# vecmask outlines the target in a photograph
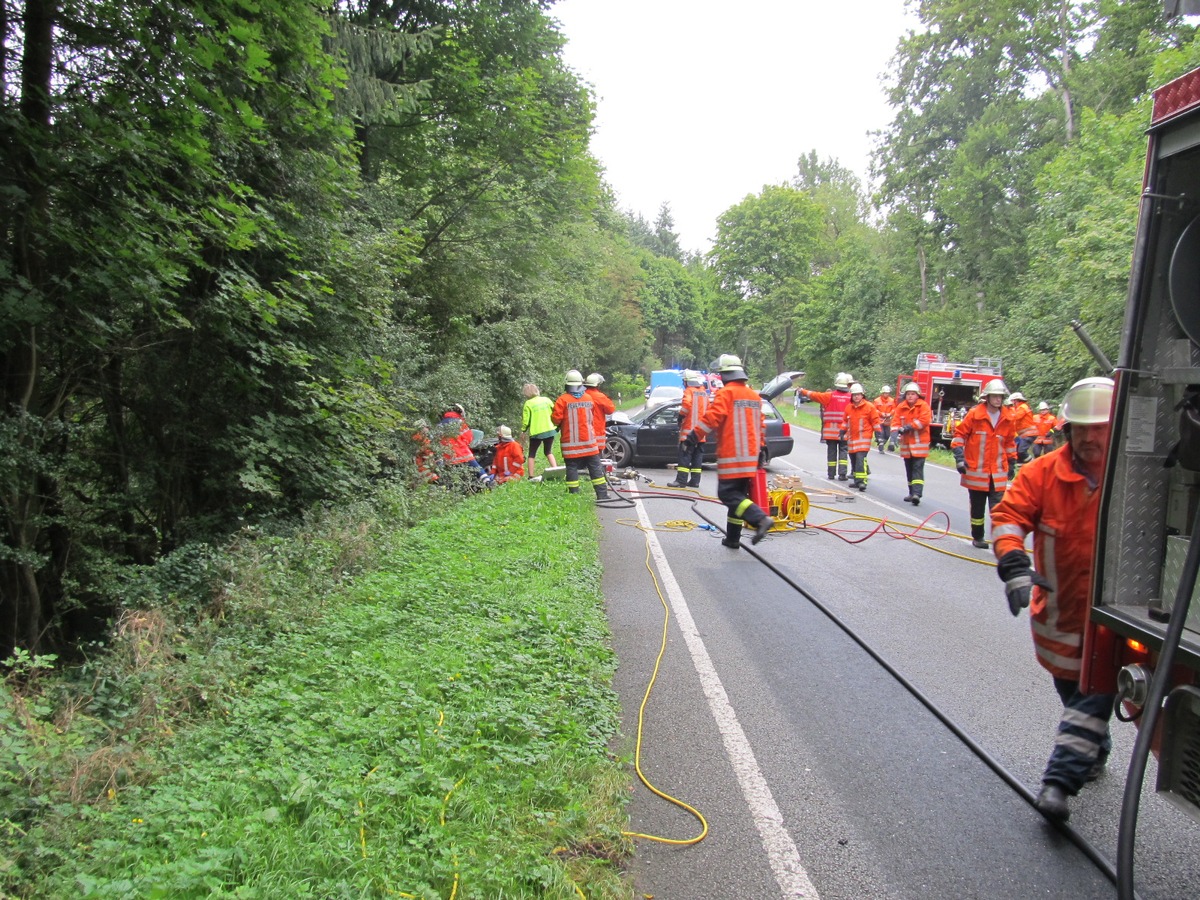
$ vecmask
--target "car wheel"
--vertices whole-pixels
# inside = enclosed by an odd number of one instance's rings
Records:
[[[608,436],[606,440],[606,451],[608,456],[618,468],[632,464],[633,452],[631,445],[625,438],[618,436]]]

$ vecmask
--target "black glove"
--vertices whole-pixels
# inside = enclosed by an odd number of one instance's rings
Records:
[[[1032,569],[1028,555],[1023,550],[1012,550],[1005,554],[997,564],[998,574],[1005,584],[1005,591],[1010,610],[1014,616],[1018,616],[1021,610],[1029,606],[1033,586],[1037,585],[1045,590],[1054,590],[1046,578]]]
[[[913,427],[910,425],[905,425],[898,429],[899,435],[907,435],[913,431]]]
[[[1007,476],[1010,482],[1016,477],[1017,471],[1017,464],[1015,460],[1009,460]]]
[[[966,474],[966,468],[964,454],[961,447],[952,447],[951,450],[955,460],[955,464],[957,471],[961,474]]]
[[[838,435],[838,439],[840,443],[844,443],[846,440],[846,430],[841,430]]]
[[[689,432],[683,440],[683,442],[689,451],[693,450],[698,446],[699,442],[697,435],[693,432]]]

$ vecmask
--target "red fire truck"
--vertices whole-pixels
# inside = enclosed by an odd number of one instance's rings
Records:
[[[954,424],[979,400],[979,391],[990,379],[1003,377],[1001,359],[977,357],[970,363],[948,362],[942,353],[919,353],[912,374],[899,374],[896,384],[896,400],[902,399],[904,386],[911,382],[917,385],[923,398],[929,403],[933,416],[930,432],[931,445],[941,442],[948,446],[952,438]]]
[[[1114,374],[1116,380],[1108,467],[1102,490],[1090,623],[1085,637],[1082,688],[1090,692],[1115,692],[1119,695],[1118,717],[1135,717],[1140,727],[1126,788],[1118,871],[1126,854],[1132,854],[1132,828],[1146,760],[1151,748],[1159,753],[1157,791],[1200,820],[1200,603],[1193,601],[1200,558],[1200,69],[1155,91],[1142,196],[1120,352]]]

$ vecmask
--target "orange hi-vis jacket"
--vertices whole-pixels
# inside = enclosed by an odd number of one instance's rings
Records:
[[[869,452],[872,442],[880,433],[880,415],[874,404],[864,399],[857,405],[852,402],[845,407],[842,428],[846,433],[847,449],[849,453]]]
[[[822,405],[822,439],[827,442],[832,441],[838,441],[843,419],[845,407],[850,403],[850,395],[848,391],[838,390],[827,392],[817,392],[801,389],[802,395]]]
[[[1033,437],[1038,433],[1033,413],[1028,404],[1022,401],[1017,401],[1013,404],[1011,413],[1014,423],[1015,435],[1019,437]]]
[[[473,439],[472,431],[465,421],[454,412],[445,416],[434,429],[440,449],[442,463],[449,465],[465,464],[475,459],[470,446]]]
[[[1065,445],[1026,464],[1002,500],[991,512],[993,548],[997,559],[1014,550],[1024,550],[1026,535],[1032,533],[1034,566],[1053,586],[1051,592],[1034,585],[1030,609],[1034,646],[1039,663],[1057,677],[1076,681],[1080,677],[1084,630],[1088,618],[1100,492],[1075,467],[1070,445]]]
[[[585,391],[584,396],[594,402],[593,413],[595,420],[594,425],[598,435],[597,446],[597,451],[600,455],[604,454],[606,442],[606,417],[615,411],[615,405],[609,397],[597,388],[589,386]]]
[[[598,454],[598,438],[594,410],[594,402],[585,394],[578,398],[574,397],[569,392],[565,392],[557,398],[550,419],[560,431],[560,448],[564,457],[574,459],[587,457]]]
[[[688,387],[683,396],[680,409],[680,440],[684,439],[689,433],[695,430],[710,405],[710,401],[707,391],[700,387]],[[698,437],[701,443],[705,443],[706,437],[702,433],[698,433]]]
[[[752,478],[757,472],[760,452],[765,441],[765,425],[762,415],[762,397],[743,381],[732,381],[719,390],[694,431],[699,439],[717,432],[718,480]]]
[[[961,485],[971,490],[988,491],[1003,491],[1008,483],[1008,469],[1010,461],[1016,461],[1015,429],[1012,415],[1000,408],[996,425],[991,424],[986,400],[970,409],[956,427],[951,448],[963,448],[966,471],[960,478]]]
[[[1041,445],[1051,445],[1054,441],[1052,433],[1057,427],[1057,418],[1051,411],[1046,411],[1035,414],[1034,420],[1037,430],[1037,436],[1035,443]]]
[[[512,439],[498,442],[490,470],[498,482],[502,483],[520,478],[524,475],[525,456],[520,444]]]
[[[932,420],[932,412],[928,403],[919,397],[911,406],[906,399],[897,404],[893,418],[893,434],[905,426],[913,428],[910,432],[900,435],[899,440],[900,457],[927,458],[930,450],[930,434],[929,427]]]
[[[873,402],[880,414],[882,425],[890,425],[892,421],[897,401],[888,395],[879,395]]]

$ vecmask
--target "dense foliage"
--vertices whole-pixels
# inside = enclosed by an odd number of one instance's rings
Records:
[[[887,82],[896,117],[877,140],[875,194],[835,160],[800,149],[792,183],[769,186],[723,213],[709,253],[681,247],[666,203],[652,222],[616,209],[588,144],[594,100],[565,62],[550,0],[204,0],[180,6],[113,0],[0,0],[0,473],[0,650],[67,648],[121,615],[129,571],[243,525],[362,495],[382,478],[406,478],[413,422],[460,402],[477,428],[516,423],[525,380],[553,393],[564,368],[598,371],[623,384],[660,365],[703,366],[721,352],[739,352],[756,377],[802,367],[817,384],[842,369],[869,383],[890,382],[923,351],[1003,358],[1013,386],[1050,401],[1094,365],[1066,326],[1080,318],[1104,350],[1114,351],[1132,240],[1149,89],[1200,62],[1194,28],[1163,17],[1158,0],[1007,0],[982,6],[950,0],[912,2],[920,26],[900,40]]]

